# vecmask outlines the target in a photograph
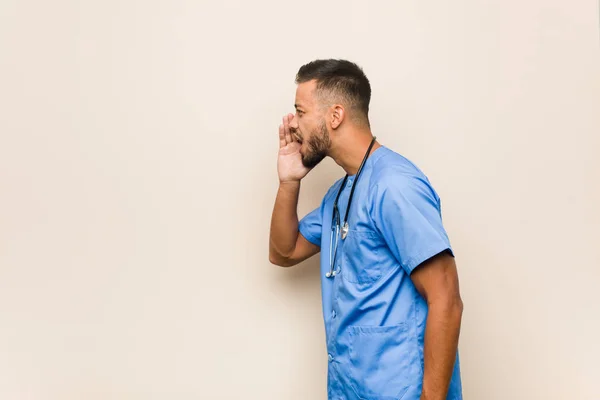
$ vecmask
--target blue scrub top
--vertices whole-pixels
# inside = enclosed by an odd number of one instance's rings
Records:
[[[320,206],[305,216],[299,223],[299,231],[307,240],[321,247],[321,263],[322,301],[328,356],[328,400],[345,400],[418,400],[422,389],[424,358],[423,350],[425,327],[428,309],[425,301],[417,291],[410,278],[411,271],[424,261],[445,250],[452,252],[448,237],[442,224],[440,199],[423,173],[410,161],[384,146],[380,146],[367,158],[355,190],[348,219],[349,231],[345,240],[339,239],[335,270],[340,271],[329,279],[325,275],[330,269],[330,244],[333,204],[343,179],[338,180],[327,192]],[[447,400],[462,400],[462,393],[458,352]],[[342,222],[345,215],[348,198],[355,176],[349,176],[338,202]]]

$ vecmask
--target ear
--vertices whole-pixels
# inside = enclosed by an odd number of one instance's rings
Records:
[[[345,110],[342,105],[336,104],[335,103],[332,107],[331,122],[331,128],[333,129],[337,129],[342,123],[345,117]]]

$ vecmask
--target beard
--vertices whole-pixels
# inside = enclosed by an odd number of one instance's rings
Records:
[[[305,167],[311,169],[320,163],[327,155],[328,150],[330,146],[330,140],[325,122],[323,121],[320,126],[320,127],[311,132],[310,138],[307,142],[307,152],[302,155],[302,162]]]

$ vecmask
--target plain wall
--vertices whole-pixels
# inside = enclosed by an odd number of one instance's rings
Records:
[[[343,2],[215,1],[1,1],[0,8],[0,399],[250,399],[326,399],[326,357],[317,256],[289,270],[268,263],[269,221],[277,189],[277,128],[284,114],[293,111],[296,70],[315,58],[346,58],[361,64],[372,83],[371,123],[380,142],[414,161],[426,173],[442,198],[444,222],[456,253],[465,308],[460,344],[464,396],[470,400],[539,399],[600,400],[600,211],[600,61],[597,1],[584,0]],[[343,170],[328,158],[302,182],[299,216],[312,210]]]

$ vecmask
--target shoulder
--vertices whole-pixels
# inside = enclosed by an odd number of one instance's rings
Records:
[[[374,164],[370,185],[370,189],[383,188],[400,188],[413,185],[421,182],[429,185],[429,180],[421,170],[409,159],[387,148],[387,152]]]
[[[416,198],[427,199],[436,203],[440,200],[426,175],[411,161],[405,157],[395,152],[388,150],[387,154],[380,158],[374,166],[370,184],[369,193],[373,202],[376,202],[384,196],[391,197]]]

